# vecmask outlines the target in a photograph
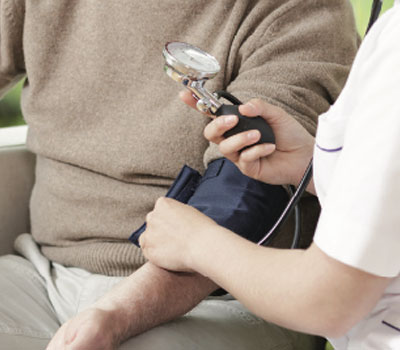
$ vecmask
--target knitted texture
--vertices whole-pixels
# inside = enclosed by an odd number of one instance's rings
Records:
[[[68,266],[77,266],[93,272],[109,275],[127,275],[144,263],[141,252],[127,240],[131,232],[140,226],[157,198],[163,196],[184,163],[202,172],[206,163],[220,155],[203,137],[203,128],[210,119],[182,104],[177,96],[182,87],[164,74],[161,51],[167,41],[182,41],[191,43],[213,54],[221,64],[221,71],[216,78],[206,83],[210,90],[226,89],[244,101],[254,97],[262,98],[284,108],[295,116],[310,132],[314,132],[318,115],[328,109],[343,87],[358,44],[351,6],[347,0],[271,0],[265,1],[207,0],[191,1],[183,0],[147,1],[131,0],[106,1],[90,0],[81,1],[61,0],[0,0],[0,92],[4,91],[23,75],[27,76],[22,95],[22,111],[29,127],[28,146],[37,156],[36,182],[31,199],[31,225],[33,237],[40,245],[43,253],[52,260]],[[306,230],[310,238],[318,210],[313,210],[314,216]]]

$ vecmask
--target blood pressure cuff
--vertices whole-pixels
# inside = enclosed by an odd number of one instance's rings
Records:
[[[243,175],[233,163],[223,157],[210,163],[203,176],[188,166],[184,166],[168,191],[165,197],[173,198],[181,202],[192,206],[211,218],[220,225],[253,242],[258,242],[273,225],[279,217],[285,207],[288,200],[288,195],[282,186],[275,186],[266,184]],[[139,229],[132,233],[129,240],[139,247],[138,239],[147,227],[145,222]]]

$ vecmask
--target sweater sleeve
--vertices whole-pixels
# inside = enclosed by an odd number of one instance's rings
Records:
[[[356,31],[353,10],[348,0],[322,0],[317,2],[311,1],[293,0],[283,2],[272,10],[268,8],[269,13],[263,13],[263,8],[257,6],[251,9],[244,19],[233,41],[228,61],[225,88],[244,102],[254,98],[260,98],[283,108],[301,122],[310,133],[315,133],[317,118],[321,113],[325,112],[336,99],[344,85],[360,41]],[[205,164],[218,157],[217,147],[213,144],[205,153]]]
[[[25,69],[23,53],[23,28],[24,8],[22,1],[0,0],[0,98],[16,83],[25,75]]]

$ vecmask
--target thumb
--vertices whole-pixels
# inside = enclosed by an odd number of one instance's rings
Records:
[[[240,113],[246,116],[251,117],[260,116],[264,119],[270,124],[278,124],[287,122],[292,119],[282,108],[275,106],[267,102],[260,99],[253,99],[242,105],[239,107]]]

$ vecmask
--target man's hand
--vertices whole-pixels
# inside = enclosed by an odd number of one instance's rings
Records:
[[[46,350],[86,350],[90,349],[103,350],[112,350],[116,349],[120,342],[120,336],[116,333],[119,329],[111,312],[95,308],[90,308],[80,313],[75,317],[65,323],[57,332],[49,344]]]
[[[209,234],[217,234],[217,231],[225,229],[218,225],[211,219],[194,208],[169,198],[159,198],[156,203],[154,210],[148,214],[146,220],[147,224],[147,228],[140,238],[140,244],[146,258],[156,265],[169,270],[190,272],[194,270],[193,250],[198,244],[195,242],[201,240],[210,240]]]
[[[163,323],[181,316],[190,310],[213,291],[219,287],[212,281],[198,274],[176,274],[160,268],[148,262],[128,277],[120,281],[109,291],[94,303],[92,307],[82,312],[64,324],[55,335],[49,344],[47,350],[114,350],[124,341]],[[175,297],[171,303],[171,296]]]

